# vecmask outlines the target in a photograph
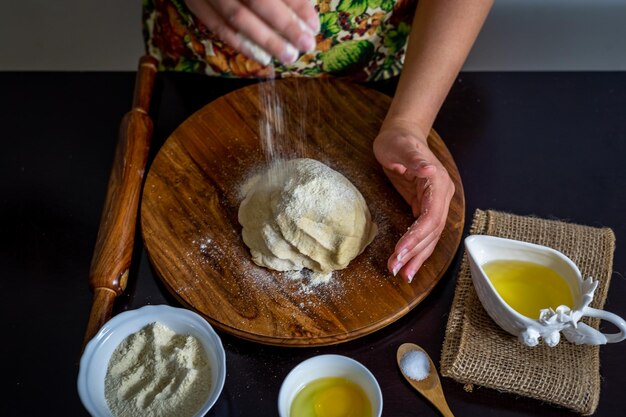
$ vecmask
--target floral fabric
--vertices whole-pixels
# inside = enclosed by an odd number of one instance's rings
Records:
[[[321,77],[332,75],[337,76],[347,76],[356,80],[371,81],[386,79],[398,75],[402,66],[409,32],[417,0],[312,0],[319,14],[321,27],[316,39],[316,47],[313,52],[302,54],[294,64],[283,65],[276,61],[266,67],[234,50],[210,32],[188,9],[183,0],[143,0],[144,37],[147,52],[159,60],[161,70],[168,70],[205,73],[216,76],[253,78],[271,76],[273,70],[276,77],[298,76]]]

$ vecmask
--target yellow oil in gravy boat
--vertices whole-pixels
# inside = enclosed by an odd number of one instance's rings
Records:
[[[501,328],[513,335],[517,336],[520,342],[528,346],[536,346],[541,338],[549,346],[556,346],[559,342],[561,333],[572,343],[579,344],[596,345],[619,342],[626,338],[626,323],[621,317],[609,312],[589,307],[598,283],[591,278],[584,279],[573,261],[560,252],[548,247],[514,240],[482,235],[470,235],[464,242],[469,262],[472,280],[478,296],[487,313]],[[537,277],[524,281],[523,276],[511,277],[518,282],[506,283],[507,290],[523,305],[527,306],[537,304],[535,297],[539,298],[548,293],[562,293],[560,299],[570,300],[572,305],[544,306],[537,314],[537,318],[522,314],[504,300],[508,296],[499,285],[502,295],[484,269],[496,261],[509,261],[512,265],[519,264],[534,265],[536,271],[549,269],[553,275],[561,277],[566,285],[555,283],[543,288],[532,288],[532,282],[537,282]],[[605,334],[579,321],[583,316],[596,317],[610,322],[618,328],[619,333]]]

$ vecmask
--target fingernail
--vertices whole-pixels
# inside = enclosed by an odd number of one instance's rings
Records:
[[[394,277],[396,276],[398,272],[401,267],[399,264],[397,265],[393,268],[392,273]]]
[[[401,250],[399,254],[398,254],[396,259],[399,261],[401,261],[406,254],[408,253],[408,249],[405,248]]]
[[[282,54],[280,58],[281,62],[285,64],[290,64],[294,62],[295,62],[298,57],[298,50],[292,45],[288,43],[287,42],[285,49]]]
[[[247,38],[240,34],[241,42],[241,47],[245,53],[258,62],[265,66],[269,65],[271,61],[271,55],[264,50],[258,45],[254,43]]]
[[[309,52],[313,50],[315,48],[316,44],[315,40],[313,36],[305,33],[304,33],[299,37],[298,42],[298,44],[299,50],[305,52]]]
[[[318,34],[320,30],[320,23],[319,18],[318,16],[314,16],[310,18],[306,22],[310,28],[313,32],[314,35]]]
[[[414,277],[415,273],[412,273],[408,275],[407,276],[408,283],[411,283]]]
[[[296,21],[301,31],[302,31],[312,36],[316,35],[315,34],[310,26],[302,20],[301,20],[294,12],[293,17]]]

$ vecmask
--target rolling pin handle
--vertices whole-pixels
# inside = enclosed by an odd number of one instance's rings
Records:
[[[94,294],[88,324],[83,343],[83,347],[92,339],[103,325],[109,320],[112,315],[112,311],[115,299],[117,297],[117,293],[109,288],[101,287],[94,289]]]

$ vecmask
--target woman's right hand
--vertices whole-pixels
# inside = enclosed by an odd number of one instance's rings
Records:
[[[298,57],[300,52],[308,52],[315,48],[315,36],[319,30],[319,17],[311,2],[307,0],[185,0],[188,7],[207,28],[230,46],[264,65],[268,65],[273,57],[285,64],[293,63]]]

